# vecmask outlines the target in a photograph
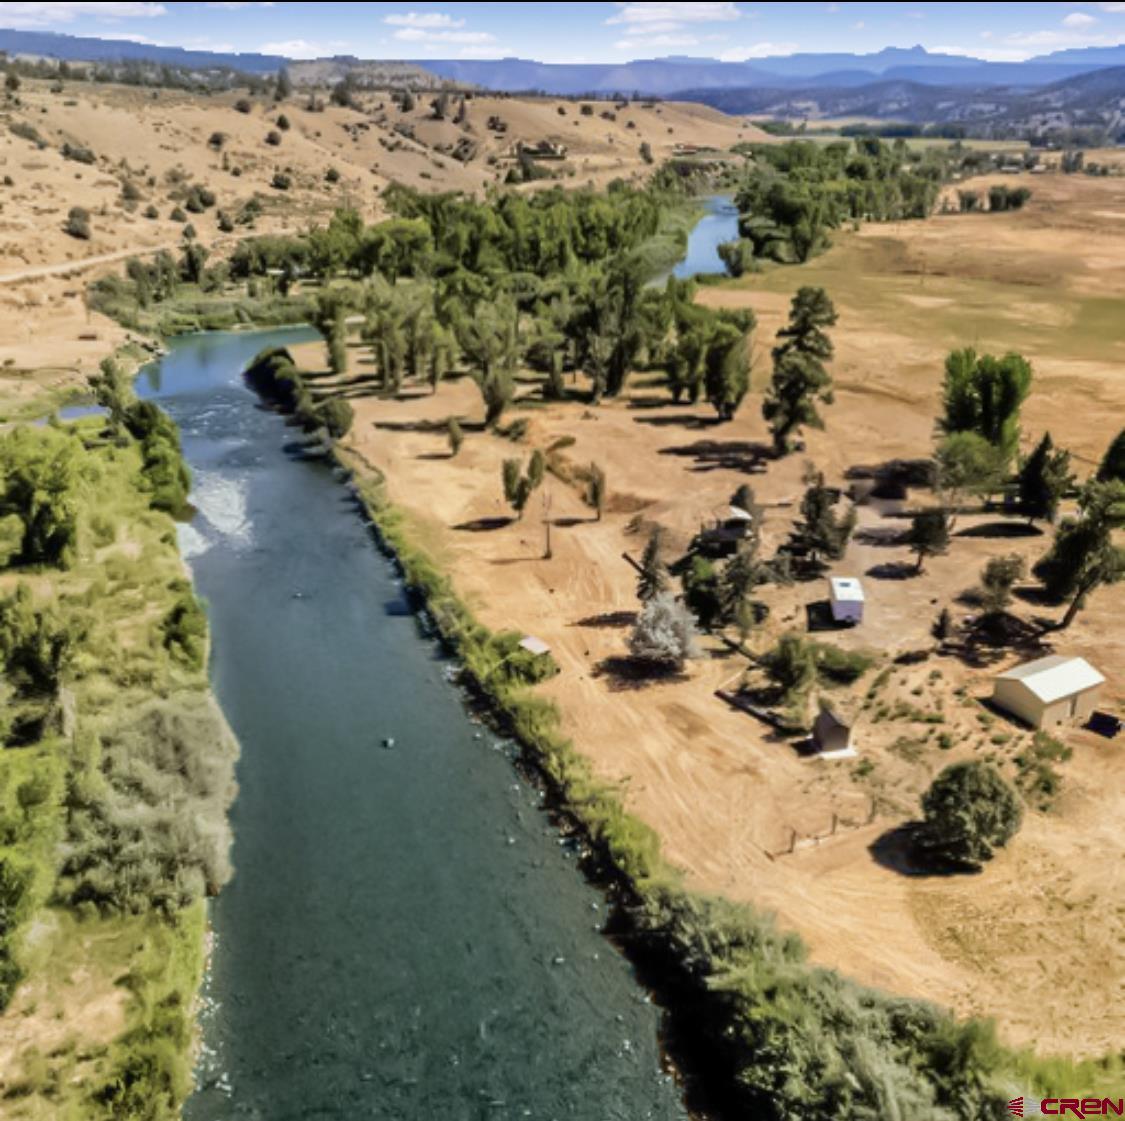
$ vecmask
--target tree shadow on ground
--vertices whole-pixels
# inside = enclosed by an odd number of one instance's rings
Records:
[[[702,472],[724,469],[739,471],[746,473],[759,473],[765,470],[765,463],[773,458],[772,450],[767,444],[751,441],[734,441],[701,440],[689,445],[670,446],[660,449],[659,454],[694,459],[693,471]]]
[[[1044,531],[1036,525],[1030,525],[1023,521],[1018,522],[1010,521],[993,521],[957,530],[952,536],[956,537],[979,538],[1012,539],[1042,536]]]
[[[513,524],[516,518],[509,516],[494,516],[492,517],[481,517],[451,526],[455,530],[465,532],[489,532]]]
[[[452,452],[428,452],[417,454],[414,458],[421,461],[443,461],[452,459],[454,457]]]
[[[672,427],[677,426],[689,429],[697,429],[714,428],[722,422],[716,417],[703,417],[689,413],[679,413],[669,415],[646,417],[633,417],[634,423],[658,427]]]
[[[591,524],[597,520],[594,516],[587,517],[569,516],[551,520],[551,526],[558,528],[570,528],[579,525]]]
[[[1005,657],[1008,653],[1015,652],[1027,658],[1041,656],[1051,651],[1044,639],[1047,632],[1037,621],[1029,622],[1003,611],[983,615],[975,619],[963,629],[959,641],[948,645],[949,650],[972,668],[988,667]]]
[[[622,610],[620,611],[606,612],[585,617],[574,622],[573,626],[592,628],[624,628],[634,624],[637,617],[637,612],[633,610]]]
[[[878,864],[901,875],[915,877],[945,877],[979,874],[980,868],[967,865],[936,865],[923,859],[916,848],[922,822],[910,821],[888,830],[880,835],[867,849]]]
[[[894,561],[877,564],[866,570],[865,574],[875,579],[900,581],[910,579],[920,574],[915,563],[902,561]]]
[[[373,422],[373,427],[378,430],[398,432],[413,432],[437,434],[446,432],[448,427],[447,419],[435,420],[418,419],[403,421],[379,421]],[[483,421],[473,422],[457,418],[461,427],[464,432],[485,432],[485,425]]]
[[[858,530],[853,534],[853,540],[858,544],[876,547],[901,547],[906,543],[904,530],[893,527],[866,527]]]
[[[686,681],[688,676],[683,670],[650,661],[629,656],[611,656],[602,660],[595,665],[592,676],[596,678],[605,678],[611,691],[617,692],[639,690],[657,683],[678,682]]]

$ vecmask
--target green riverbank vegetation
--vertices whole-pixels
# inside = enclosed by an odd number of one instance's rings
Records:
[[[230,877],[227,809],[233,797],[236,746],[207,688],[207,619],[183,571],[170,512],[183,509],[188,482],[175,425],[152,404],[136,401],[124,369],[111,359],[92,388],[108,414],[75,422],[11,428],[0,434],[0,879],[0,1114],[7,1118],[83,1121],[175,1118],[190,1087],[194,1001],[203,970],[205,899]]]

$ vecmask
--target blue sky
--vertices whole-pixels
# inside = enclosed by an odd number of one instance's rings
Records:
[[[998,60],[1015,60],[1070,47],[1113,45],[1125,41],[1125,3],[641,3],[280,3],[64,2],[50,3],[0,2],[0,26],[135,40],[201,49],[255,51],[305,58],[340,53],[372,58],[524,57],[550,61],[621,61],[678,54],[738,61],[799,51],[875,51],[886,46],[913,46]]]

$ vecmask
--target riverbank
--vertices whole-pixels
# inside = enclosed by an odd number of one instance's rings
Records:
[[[103,416],[13,431],[0,435],[0,448],[9,472],[51,463],[50,502],[56,502],[71,542],[60,561],[38,560],[7,566],[0,576],[7,686],[0,816],[3,826],[0,861],[6,896],[4,1014],[0,1024],[0,1093],[6,1118],[118,1118],[143,1104],[147,1117],[172,1118],[190,1088],[195,995],[202,977],[206,896],[228,877],[226,811],[234,792],[233,767],[237,749],[210,692],[206,673],[207,623],[188,583],[171,516],[152,504],[167,483],[157,466],[155,437],[111,436]]]

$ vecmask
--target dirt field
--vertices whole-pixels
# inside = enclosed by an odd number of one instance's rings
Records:
[[[894,665],[894,655],[931,647],[930,628],[942,605],[961,618],[973,609],[959,602],[991,554],[1015,552],[1037,559],[1050,539],[991,516],[962,516],[949,555],[930,560],[923,575],[903,578],[907,550],[878,542],[879,531],[902,526],[890,510],[860,507],[860,532],[834,573],[864,576],[869,600],[864,625],[829,640],[870,650],[880,661],[853,689],[833,690],[833,701],[857,719],[858,760],[807,759],[759,722],[713,696],[747,664],[714,643],[683,679],[635,688],[604,671],[605,660],[623,654],[635,597],[635,574],[621,554],[639,555],[645,537],[629,524],[659,522],[681,546],[742,481],[751,481],[767,509],[766,553],[787,536],[806,458],[838,482],[849,465],[924,454],[931,445],[944,354],[953,346],[1020,350],[1033,361],[1037,378],[1023,416],[1026,443],[1048,427],[1088,471],[1125,418],[1119,303],[1125,293],[1125,180],[1050,175],[1035,179],[1033,202],[1020,214],[947,216],[924,223],[866,227],[808,266],[768,272],[701,291],[706,303],[753,307],[758,314],[756,390],[768,379],[768,349],[792,291],[800,284],[825,284],[837,304],[837,402],[826,411],[827,431],[809,433],[807,455],[761,464],[767,437],[755,391],[732,424],[714,427],[710,407],[671,406],[662,390],[637,377],[629,399],[599,407],[527,405],[531,433],[523,445],[473,431],[457,459],[447,459],[443,434],[416,430],[416,420],[481,416],[479,396],[467,378],[401,401],[358,399],[354,444],[389,476],[391,493],[455,574],[457,584],[487,624],[532,633],[548,641],[563,671],[542,690],[560,701],[568,730],[603,775],[621,784],[630,807],[658,829],[668,855],[697,887],[753,901],[805,936],[815,960],[872,984],[996,1018],[1007,1041],[1080,1056],[1105,1052],[1125,1038],[1125,847],[1118,824],[1125,809],[1125,744],[1067,730],[1074,757],[1061,766],[1064,792],[1051,813],[1030,811],[1017,839],[977,877],[921,877],[896,870],[893,851],[874,843],[916,814],[918,795],[942,766],[957,758],[993,757],[1008,773],[1031,735],[981,706],[995,671],[1023,657],[1012,651],[984,652],[980,666],[936,654],[916,664]],[[549,475],[554,556],[544,561],[541,496],[534,496],[521,523],[482,529],[508,513],[501,498],[500,462],[563,436],[576,440],[563,454],[572,465],[597,461],[607,472],[611,495],[606,516],[596,523],[571,487]],[[1045,638],[1045,648],[1085,655],[1111,678],[1104,705],[1125,705],[1125,629],[1120,588],[1100,590],[1069,631]],[[806,605],[825,596],[822,582],[764,590],[771,621],[751,642],[764,649],[785,629],[805,629]],[[1019,600],[1014,611],[1027,620],[1059,610]],[[308,345],[299,356],[311,369],[323,366],[322,348]],[[352,368],[363,371],[368,359],[357,346]]]

